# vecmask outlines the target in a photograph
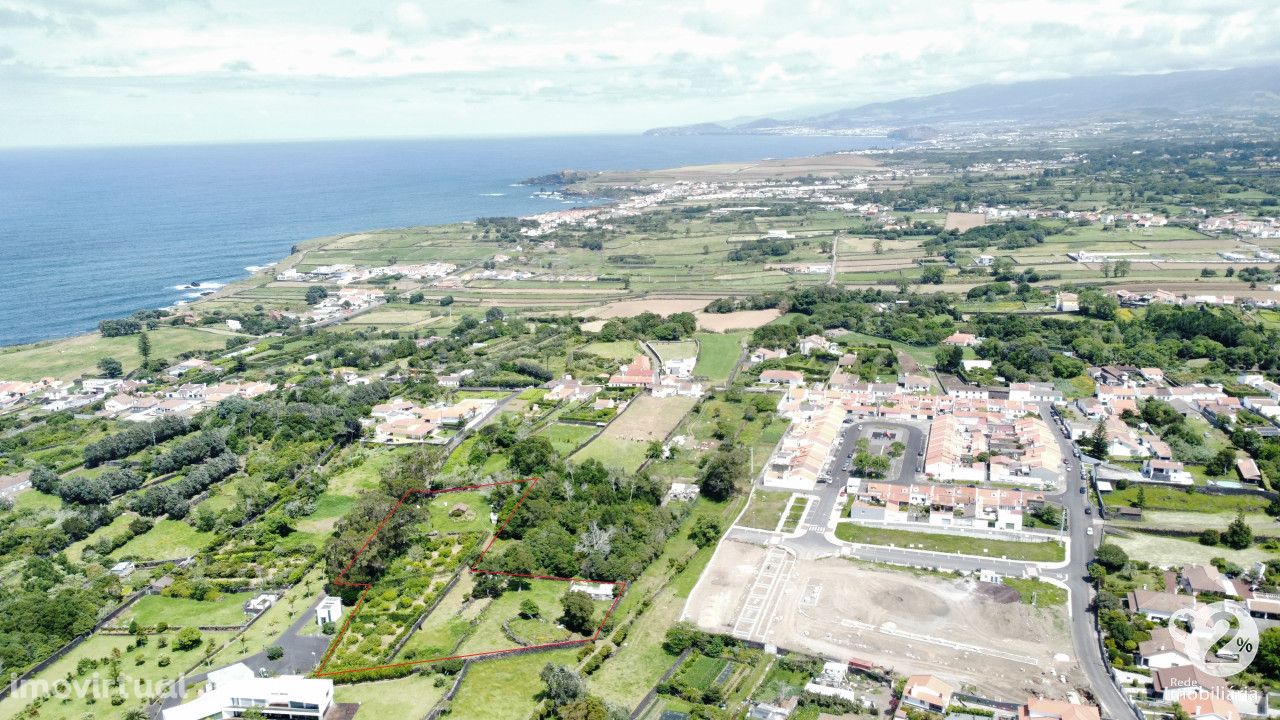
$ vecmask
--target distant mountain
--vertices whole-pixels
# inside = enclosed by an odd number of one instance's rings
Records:
[[[1098,76],[999,84],[984,84],[933,95],[860,105],[785,121],[767,117],[731,125],[710,123],[650,130],[647,134],[739,134],[847,130],[876,126],[900,127],[911,135],[935,132],[938,125],[995,121],[1035,122],[1095,118],[1153,118],[1211,114],[1224,116],[1280,113],[1280,66],[1220,70],[1188,71],[1163,74]]]

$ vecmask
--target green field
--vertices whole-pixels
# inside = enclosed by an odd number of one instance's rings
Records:
[[[746,332],[716,333],[699,332],[695,336],[701,346],[694,372],[696,376],[705,377],[714,382],[723,382],[729,377],[741,353],[742,340],[750,335]]]
[[[1248,512],[1261,511],[1269,503],[1263,496],[1241,495],[1214,495],[1201,492],[1189,493],[1182,489],[1167,487],[1133,484],[1123,490],[1117,490],[1103,495],[1107,507],[1132,506],[1137,500],[1140,487],[1143,494],[1144,508],[1155,510],[1171,510],[1209,513],[1234,512],[1241,510]]]
[[[205,547],[214,538],[214,533],[201,533],[184,522],[165,519],[158,522],[146,533],[132,539],[112,554],[113,559],[163,560],[190,557]]]
[[[756,489],[752,493],[750,502],[746,511],[738,522],[742,526],[772,531],[776,529],[792,493],[788,491],[772,491]]]
[[[132,606],[122,621],[135,620],[144,627],[154,627],[162,623],[175,627],[223,626],[243,625],[249,618],[243,610],[243,603],[254,597],[253,593],[226,594],[215,601],[202,601],[153,595],[143,597]]]
[[[593,342],[580,347],[579,351],[626,363],[642,352],[636,341],[626,340],[625,341],[603,342]]]
[[[570,458],[571,462],[578,463],[594,458],[611,467],[615,467],[630,472],[639,468],[645,461],[648,444],[645,442],[601,435]]]
[[[569,456],[601,429],[595,427],[564,423],[551,423],[537,433],[546,437],[561,456]]]
[[[388,720],[410,719],[421,717],[442,698],[452,682],[437,685],[434,674],[426,672],[394,680],[335,686],[334,698],[337,703],[358,703],[360,707],[356,720],[375,720],[384,718]]]
[[[576,649],[563,650],[482,661],[472,666],[461,689],[452,702],[452,716],[469,720],[523,720],[537,707],[539,694],[545,688],[538,674],[547,663],[576,667]]]
[[[836,536],[845,542],[915,548],[928,551],[1042,562],[1051,562],[1064,560],[1064,547],[1057,541],[1025,542],[996,540],[966,536],[868,527],[842,521],[836,528]]]
[[[0,350],[0,378],[12,380],[35,380],[50,376],[64,379],[75,378],[85,374],[97,376],[96,364],[102,357],[113,357],[121,362],[126,372],[136,369],[142,360],[137,350],[138,336],[127,336],[106,338],[94,333],[60,340]],[[228,339],[237,335],[192,328],[162,326],[148,333],[152,346],[152,358],[176,359],[180,353],[224,348]]]
[[[431,530],[448,533],[480,531],[487,532],[492,526],[490,517],[491,509],[483,491],[459,491],[428,496]]]

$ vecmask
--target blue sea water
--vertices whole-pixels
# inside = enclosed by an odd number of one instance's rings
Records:
[[[225,283],[247,276],[246,267],[271,264],[285,256],[294,243],[313,237],[368,229],[456,222],[482,216],[531,214],[567,206],[555,200],[531,197],[531,188],[512,186],[522,179],[567,168],[594,170],[648,169],[702,163],[794,156],[890,144],[884,139],[749,136],[649,137],[639,135],[493,139],[413,139],[152,147],[0,150],[0,346],[90,331],[101,320],[183,300],[188,283]]]

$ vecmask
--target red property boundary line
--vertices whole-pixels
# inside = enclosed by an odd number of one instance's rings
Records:
[[[335,638],[315,673],[314,677],[331,677],[362,672],[435,663],[451,660],[468,659],[591,643],[599,639],[604,626],[615,611],[627,584],[620,581],[597,581],[580,578],[511,573],[496,571],[479,570],[478,567],[497,539],[541,478],[524,479],[440,489],[411,489],[405,492],[396,504],[386,515],[332,584],[336,586],[362,588],[360,595],[341,630]],[[494,532],[476,560],[469,568],[471,573],[567,582],[589,582],[616,586],[615,597],[592,636],[587,638],[511,648],[325,672],[325,668],[347,632],[351,623],[361,610],[372,584],[347,582],[343,580],[355,563],[411,494],[431,495],[482,489],[521,483],[528,483],[512,510]]]

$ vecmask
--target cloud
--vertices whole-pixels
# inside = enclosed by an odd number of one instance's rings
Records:
[[[878,0],[544,0],[534,3],[488,0],[451,4],[392,0],[379,5],[328,0],[278,0],[211,6],[205,0],[0,0],[0,28],[10,55],[0,65],[6,76],[42,77],[41,83],[10,83],[5,101],[42,109],[28,127],[17,117],[0,117],[0,135],[63,135],[57,123],[79,128],[75,117],[141,111],[117,101],[127,93],[144,92],[150,112],[165,114],[164,101],[180,107],[199,97],[200,117],[218,117],[250,107],[272,107],[272,118],[311,111],[310,124],[329,124],[333,136],[347,126],[325,110],[365,106],[368,132],[391,132],[402,115],[432,117],[433,131],[469,132],[507,122],[508,132],[526,132],[544,117],[549,128],[568,115],[588,129],[619,130],[619,119],[642,126],[760,115],[797,106],[865,103],[948,90],[976,83],[1124,72],[1148,72],[1280,62],[1280,5],[1253,1],[1093,0],[902,0],[888,7]],[[289,104],[304,96],[325,107],[304,110]],[[263,132],[288,132],[289,127],[263,125]],[[487,106],[493,119],[478,117]]]

